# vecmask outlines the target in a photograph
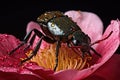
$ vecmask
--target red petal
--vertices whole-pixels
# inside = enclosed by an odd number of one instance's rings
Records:
[[[120,78],[120,69],[119,71],[120,63],[120,55],[116,54],[114,54],[111,58],[110,60],[109,60],[102,66],[97,70],[96,69],[95,73],[92,74],[92,75],[85,79],[86,80],[119,80]]]
[[[50,80],[50,78],[53,78],[49,75],[53,75],[54,71],[49,69],[45,69],[41,67],[36,64],[31,62],[31,63],[26,64],[24,67],[26,69],[30,71],[35,74],[41,78],[45,79],[46,80]]]
[[[64,14],[67,15],[73,19],[73,21],[75,21],[80,27],[83,31],[84,32],[90,36],[92,42],[93,42],[101,38],[103,30],[103,25],[101,19],[95,14],[90,12],[76,11],[72,10],[74,11],[69,11]]]
[[[74,79],[73,79],[77,73],[77,71],[75,70],[63,70],[65,71],[56,72],[53,76],[52,74],[52,79],[49,80],[76,80]]]
[[[0,80],[46,80],[41,78],[40,78],[33,75],[27,74],[19,74],[15,72],[1,72],[0,70]]]
[[[38,76],[35,74],[26,69],[21,69],[21,70],[18,68],[13,68],[9,67],[11,68],[6,67],[6,68],[4,66],[4,69],[8,69],[9,70],[2,71],[4,70],[0,71],[0,80],[46,80],[40,77],[41,76]],[[23,70],[23,71],[22,72],[22,70]]]
[[[0,34],[0,52],[6,54],[12,50],[13,48],[17,47],[20,42],[20,41],[13,36],[11,35],[4,34]]]
[[[14,53],[12,54],[14,55],[8,55],[8,53],[18,46],[18,44],[21,42],[13,36],[11,35],[4,34],[0,34],[0,67],[3,66],[7,66],[5,67],[9,66],[8,67],[12,66],[10,67],[14,66],[12,67],[18,66],[19,62],[20,64],[20,59],[21,57],[25,57],[25,54],[21,54],[25,51],[18,50]]]
[[[25,63],[25,65],[15,68],[11,67],[0,67],[0,80],[4,79],[5,80],[26,80],[24,79],[31,80],[46,80],[46,77],[44,79],[43,75],[46,76],[49,74],[49,73],[46,72],[48,71],[45,71],[39,67],[39,66],[34,63]]]

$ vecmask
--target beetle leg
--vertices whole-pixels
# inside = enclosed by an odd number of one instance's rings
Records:
[[[91,46],[100,42],[105,40],[110,37],[110,35],[114,32],[112,31],[111,31],[108,36],[107,36],[104,38],[100,40],[98,40],[91,44],[89,45]]]
[[[20,44],[9,53],[9,55],[13,54],[14,52],[26,43],[27,43],[28,40],[33,30],[31,30],[24,38],[21,44]]]
[[[29,60],[34,56],[36,55],[38,50],[39,50],[42,40],[44,36],[42,36],[40,40],[38,42],[36,46],[29,57],[21,61],[21,64]]]
[[[35,29],[31,30],[35,32],[35,33],[31,39],[30,41],[30,45],[32,45],[34,41],[36,34],[39,38],[40,36],[40,39],[36,46],[33,50],[33,51],[29,57],[21,61],[21,64],[27,61],[28,60],[29,60],[34,56],[36,55],[38,50],[39,50],[42,40],[48,41],[47,40],[48,38],[51,42],[55,42],[54,41],[43,35],[39,30]]]
[[[44,36],[41,32],[36,29],[31,30],[34,31],[35,34],[33,35],[30,41],[30,45],[32,45],[34,41],[36,34],[39,38],[40,36],[40,39],[36,45],[36,46],[33,50],[30,56],[27,58],[21,61],[21,64],[27,61],[28,60],[29,60],[34,56],[36,55],[38,50],[39,50],[42,40],[44,37]],[[27,37],[24,38],[27,39]],[[28,47],[29,47],[29,46],[28,45]]]
[[[34,40],[36,36],[36,34],[34,34],[30,40],[29,45],[28,43],[27,47],[24,48],[24,50],[28,49],[31,45],[33,45]]]
[[[39,37],[41,37],[43,35],[44,36],[43,40],[49,43],[52,43],[57,42],[55,40],[48,37],[44,35],[39,31],[36,29],[34,29],[35,34]]]
[[[90,51],[88,51],[89,56],[92,56]]]
[[[58,58],[60,45],[61,44],[60,41],[57,41],[56,52],[56,58],[55,63],[56,61],[55,65],[54,70],[55,72],[58,65]]]
[[[90,48],[94,53],[100,57],[103,57],[91,47]]]
[[[82,59],[84,59],[86,53],[87,54],[90,56],[92,56],[90,51],[86,52],[82,52],[82,56],[81,54]]]
[[[18,49],[25,44],[23,41],[22,43],[18,45],[18,46],[8,53],[10,56],[12,54]]]

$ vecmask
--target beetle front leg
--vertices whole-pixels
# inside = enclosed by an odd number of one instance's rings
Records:
[[[9,55],[13,54],[15,51],[25,44],[26,44],[33,30],[31,30],[24,38],[21,44],[20,44],[9,53]]]
[[[59,49],[61,44],[60,41],[57,41],[56,51],[55,56],[56,54],[56,60],[55,61],[56,63],[55,64],[54,71],[56,71],[56,69],[58,66],[58,61]]]
[[[41,37],[41,38],[34,49],[33,50],[30,56],[27,58],[21,61],[21,64],[29,60],[34,56],[36,55],[38,50],[39,50],[42,40],[44,36]]]
[[[28,49],[31,45],[33,45],[34,40],[36,36],[36,34],[34,34],[30,40],[28,45],[26,45],[28,46],[24,48],[24,50]]]

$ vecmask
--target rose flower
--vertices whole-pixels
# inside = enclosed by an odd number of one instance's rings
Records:
[[[55,65],[55,58],[56,60],[55,53],[56,43],[52,44],[42,41],[39,51],[38,51],[36,56],[34,56],[31,60],[27,61],[22,64],[20,64],[21,60],[23,60],[28,57],[33,50],[36,45],[36,44],[40,38],[38,37],[35,38],[33,45],[32,45],[27,49],[25,49],[28,44],[26,44],[22,46],[13,53],[14,54],[9,55],[9,53],[21,43],[21,41],[12,35],[4,34],[0,34],[0,80],[22,80],[26,79],[31,80],[91,80],[95,79],[100,80],[116,80],[120,78],[119,73],[120,75],[119,65],[120,67],[120,55],[115,53],[120,44],[120,24],[119,20],[111,20],[111,22],[108,26],[104,33],[103,32],[103,25],[99,17],[93,13],[89,12],[75,11],[68,11],[64,13],[67,15],[81,28],[84,33],[88,34],[91,39],[91,43],[93,43],[98,40],[100,40],[104,38],[109,35],[112,30],[112,34],[106,39],[92,46],[102,57],[100,57],[96,55],[92,52],[92,56],[86,55],[85,55],[84,59],[79,55],[75,52],[73,48],[69,48],[66,44],[62,43],[59,52],[58,61],[58,65],[56,71],[53,70]],[[42,32],[38,23],[32,21],[28,23],[27,28],[27,33],[33,29],[35,28],[36,29]],[[35,33],[33,32],[31,36]]]

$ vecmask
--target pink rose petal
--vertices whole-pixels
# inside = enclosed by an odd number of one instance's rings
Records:
[[[76,22],[83,31],[84,32],[90,36],[92,42],[93,42],[101,38],[103,30],[103,24],[101,20],[96,14],[89,12],[80,11],[76,11],[72,10],[73,11],[68,11],[64,14],[67,15],[72,18],[74,22]]]

